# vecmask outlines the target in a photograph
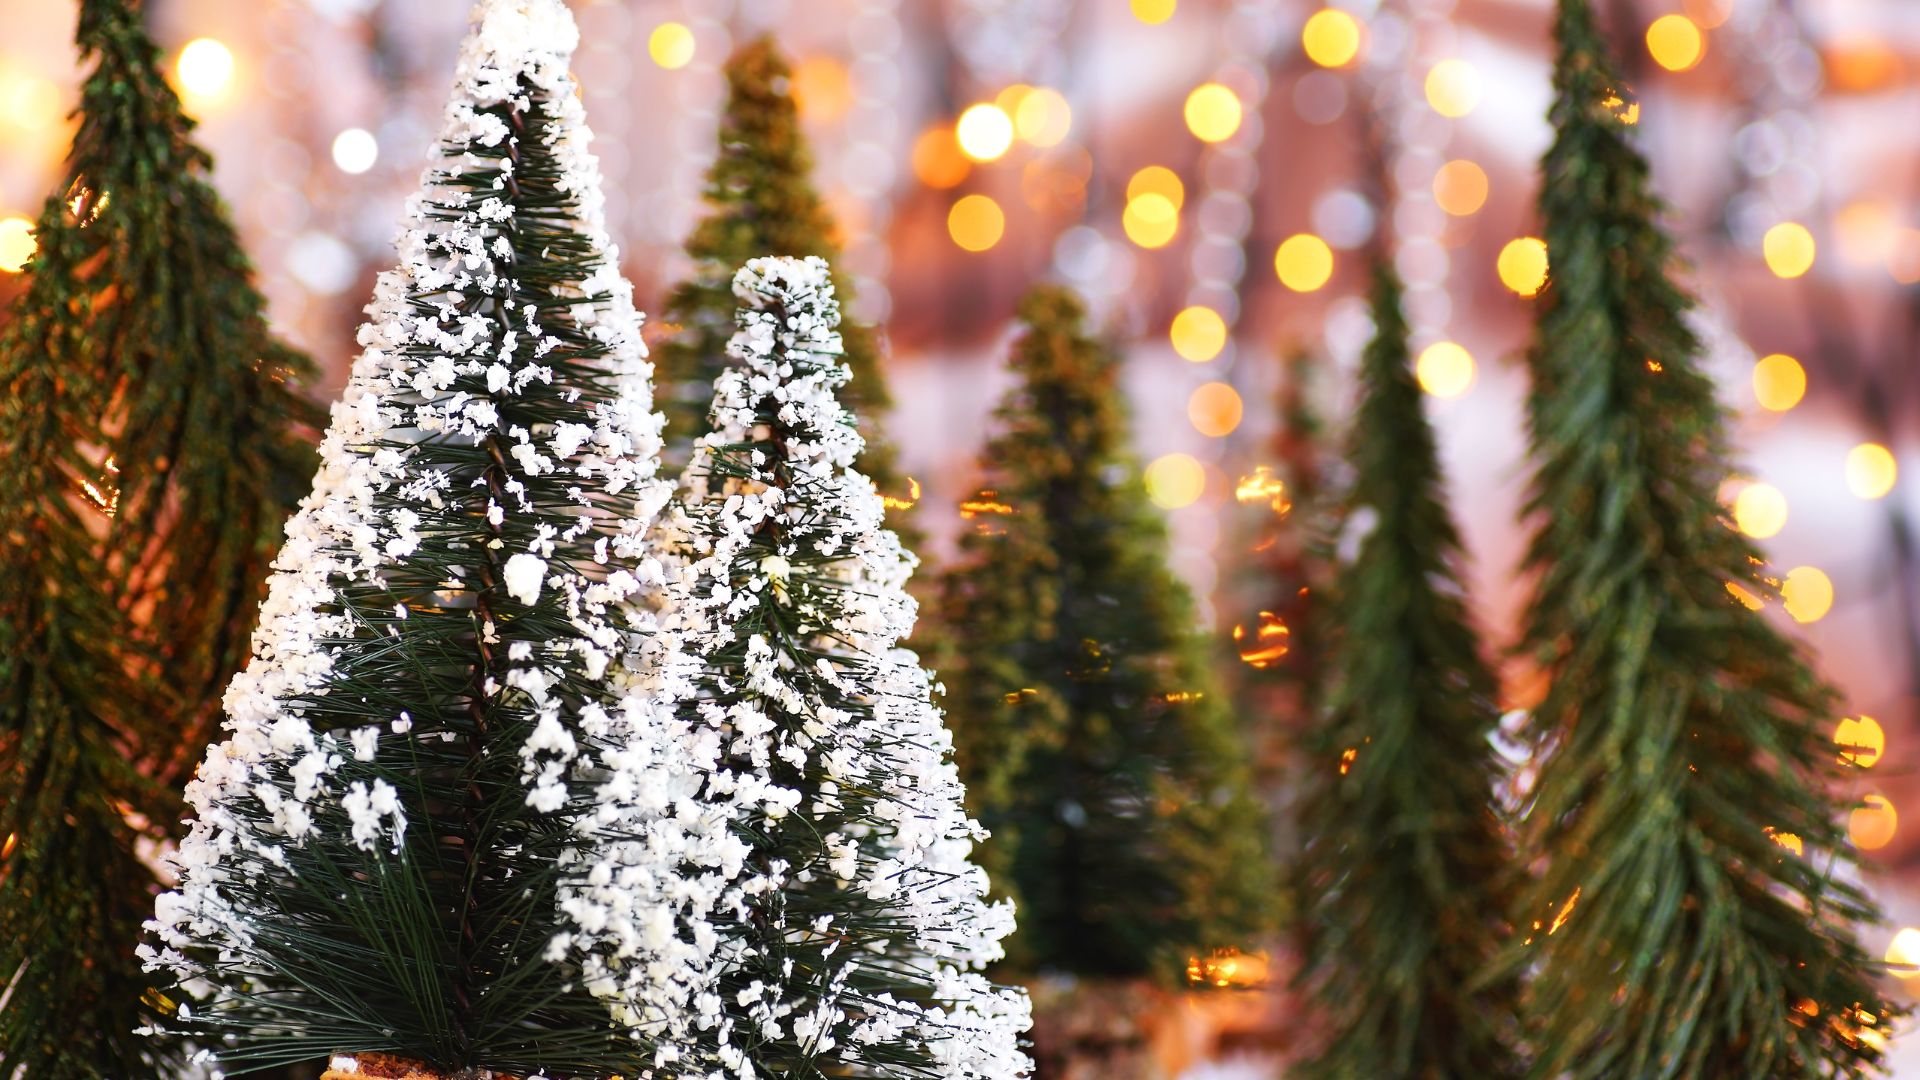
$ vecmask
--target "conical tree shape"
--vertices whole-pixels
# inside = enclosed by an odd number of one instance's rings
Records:
[[[701,791],[668,792],[615,777],[605,800],[635,839],[579,899],[590,908],[673,913],[642,931],[639,950],[622,930],[578,938],[619,989],[613,997],[662,1031],[678,1076],[872,1077],[1012,1080],[1028,1070],[1018,1039],[1028,1022],[1025,995],[990,985],[977,970],[999,958],[1012,909],[986,903],[987,876],[967,858],[975,836],[926,671],[898,643],[912,628],[916,605],[903,589],[915,561],[882,526],[882,499],[854,466],[861,438],[834,394],[846,381],[830,273],[820,258],[752,259],[735,279],[743,309],[730,350],[739,363],[717,379],[712,432],[697,447],[673,526],[679,566],[662,623],[681,645],[677,746],[703,748]]]
[[[134,852],[178,819],[177,798],[144,776],[172,777],[204,749],[224,680],[239,668],[274,544],[314,465],[303,431],[320,414],[295,388],[309,363],[270,335],[248,263],[208,176],[211,160],[187,139],[192,126],[160,72],[160,55],[129,0],[84,0],[77,15],[77,48],[90,63],[65,180],[36,223],[38,254],[0,344],[0,580],[0,951],[0,1066],[39,1078],[176,1075],[159,1044],[133,1035],[143,978],[132,948],[157,880]]]
[[[570,931],[604,913],[562,911],[564,899],[599,863],[599,782],[644,731],[651,702],[635,650],[646,640],[637,601],[664,578],[646,531],[668,492],[656,479],[660,419],[652,410],[639,319],[601,220],[600,178],[569,64],[579,34],[562,0],[480,0],[438,144],[398,240],[400,268],[381,276],[345,399],[335,407],[315,488],[289,526],[248,668],[227,691],[227,739],[211,749],[186,794],[195,818],[176,858],[181,888],[160,898],[149,955],[191,1000],[169,1021],[234,1069],[381,1051],[416,1063],[427,1075],[638,1076],[651,1046],[611,1015],[567,947]]]
[[[1085,334],[1081,303],[1066,290],[1046,286],[1029,294],[1020,311],[1026,327],[1011,360],[1019,382],[995,414],[999,429],[983,452],[984,489],[962,507],[972,526],[960,539],[961,561],[942,583],[945,679],[961,765],[977,815],[992,834],[983,852],[996,879],[1019,902],[1020,928],[1009,949],[1019,968],[1120,976],[1176,972],[1196,950],[1247,945],[1270,901],[1262,815],[1248,792],[1245,758],[1228,705],[1216,689],[1186,591],[1167,569],[1164,525],[1147,498],[1129,452],[1116,358]]]
[[[1301,976],[1330,1020],[1320,1052],[1291,1075],[1338,1080],[1495,1080],[1516,1075],[1517,980],[1474,987],[1473,981],[1506,938],[1510,851],[1492,806],[1500,767],[1490,740],[1498,721],[1494,678],[1479,656],[1459,581],[1460,540],[1443,500],[1438,454],[1411,365],[1398,281],[1384,265],[1376,270],[1372,301],[1375,335],[1361,361],[1362,398],[1351,433],[1354,486],[1347,500],[1349,516],[1371,523],[1353,563],[1341,572],[1335,618],[1338,624],[1326,713],[1307,741],[1313,750],[1300,801],[1307,957]]]
[[[770,256],[837,258],[836,226],[811,180],[812,161],[792,94],[790,67],[770,37],[760,37],[740,47],[725,63],[728,95],[721,122],[718,154],[708,173],[705,197],[710,210],[685,244],[695,265],[692,277],[678,285],[666,300],[663,318],[682,329],[660,348],[657,380],[668,427],[668,462],[686,462],[694,440],[708,430],[707,409],[716,379],[727,366],[727,344],[734,331],[733,275],[748,259]],[[866,441],[857,465],[895,506],[893,527],[911,502],[906,481],[897,474],[894,448],[884,434],[883,421],[891,405],[877,335],[868,327],[847,323],[840,328],[852,380],[840,394]],[[851,300],[844,279],[835,274],[836,290],[843,304]]]
[[[1534,536],[1527,564],[1539,577],[1525,642],[1550,679],[1532,726],[1545,754],[1530,806],[1525,849],[1545,864],[1519,909],[1531,930],[1511,961],[1536,969],[1530,992],[1536,1077],[1803,1078],[1863,1075],[1878,1061],[1890,1014],[1852,927],[1878,914],[1857,885],[1833,787],[1847,772],[1824,733],[1837,703],[1794,644],[1729,592],[1776,596],[1755,547],[1730,527],[1716,492],[1732,471],[1722,411],[1684,315],[1691,302],[1668,277],[1672,256],[1644,160],[1630,142],[1631,111],[1586,0],[1560,0],[1552,143],[1543,163],[1542,221],[1553,264],[1530,357]]]

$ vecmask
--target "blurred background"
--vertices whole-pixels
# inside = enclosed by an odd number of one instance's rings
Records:
[[[573,0],[584,38],[576,65],[607,181],[610,224],[644,306],[651,310],[687,264],[679,246],[696,218],[723,88],[718,67],[734,43],[772,32],[796,63],[794,83],[859,297],[853,316],[884,326],[891,342],[892,431],[920,491],[931,562],[948,552],[1004,359],[1014,301],[1036,279],[1075,284],[1127,354],[1140,458],[1174,532],[1172,557],[1231,663],[1235,627],[1251,663],[1265,639],[1234,602],[1243,503],[1260,512],[1288,355],[1309,356],[1314,402],[1337,427],[1348,406],[1347,375],[1370,329],[1361,297],[1366,246],[1384,232],[1394,246],[1456,507],[1471,550],[1475,613],[1492,648],[1510,643],[1522,601],[1523,352],[1546,259],[1533,222],[1535,164],[1547,141],[1550,0]],[[1736,525],[1762,541],[1788,592],[1770,614],[1808,645],[1845,697],[1844,739],[1876,757],[1850,830],[1875,867],[1891,925],[1867,932],[1872,950],[1920,961],[1920,876],[1920,828],[1901,829],[1899,813],[1920,806],[1920,552],[1916,552],[1914,345],[1920,321],[1920,5],[1907,0],[1596,0],[1616,39],[1644,147],[1665,198],[1747,469],[1724,490]],[[147,8],[252,253],[279,329],[321,361],[329,398],[344,384],[354,329],[434,134],[468,8],[464,0],[148,0]],[[71,0],[0,0],[0,301],[16,290],[32,217],[58,175],[76,83]],[[1533,693],[1524,668],[1507,664],[1509,705],[1523,709]],[[1919,1035],[1897,1044],[1898,1074],[1920,1077]],[[1193,1064],[1188,1076],[1270,1075],[1225,1064]]]

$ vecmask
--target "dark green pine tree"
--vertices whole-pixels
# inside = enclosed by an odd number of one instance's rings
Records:
[[[1795,644],[1729,594],[1729,585],[1772,597],[1757,548],[1731,528],[1716,493],[1733,468],[1724,419],[1684,314],[1692,302],[1669,278],[1673,258],[1645,161],[1630,140],[1633,119],[1587,0],[1559,0],[1552,144],[1543,162],[1542,222],[1553,265],[1531,353],[1532,521],[1529,567],[1539,578],[1524,644],[1550,678],[1531,725],[1542,754],[1523,849],[1542,866],[1518,909],[1531,929],[1509,960],[1535,970],[1529,996],[1536,1078],[1848,1078],[1874,1071],[1892,1011],[1874,984],[1875,965],[1856,940],[1854,927],[1879,915],[1854,878],[1857,861],[1838,822],[1844,804],[1832,793],[1847,773],[1823,732],[1838,703]]]
[[[1322,1050],[1294,1074],[1331,1080],[1491,1080],[1516,1075],[1517,980],[1470,985],[1506,938],[1509,847],[1492,805],[1500,766],[1490,739],[1496,727],[1495,680],[1478,653],[1459,581],[1460,540],[1444,502],[1436,445],[1412,371],[1398,282],[1384,265],[1375,271],[1372,306],[1376,330],[1361,363],[1362,397],[1350,436],[1354,481],[1346,512],[1368,529],[1354,561],[1340,575],[1325,715],[1305,741],[1312,751],[1300,801],[1305,957],[1301,978],[1328,1017]]]
[[[839,255],[835,224],[810,178],[812,160],[791,90],[790,67],[770,37],[761,37],[740,47],[724,65],[729,91],[722,117],[717,157],[709,170],[705,195],[710,209],[685,246],[694,263],[693,275],[670,292],[663,316],[681,329],[656,351],[656,377],[662,409],[667,417],[668,463],[675,468],[686,462],[692,440],[708,430],[707,411],[716,377],[727,365],[726,346],[734,330],[733,273],[744,262],[760,256],[820,257],[834,263]],[[884,434],[883,422],[892,400],[886,384],[879,339],[872,328],[848,322],[841,327],[846,363],[853,375],[840,397],[857,419],[866,444],[858,465],[890,503],[889,525],[898,532],[914,497],[895,467],[895,450]],[[836,273],[834,286],[844,305],[853,299],[844,279]],[[903,542],[912,548],[914,536],[902,533]]]
[[[38,253],[0,344],[0,562],[0,901],[0,1064],[38,1078],[176,1075],[163,1046],[133,1037],[144,979],[131,948],[157,883],[135,846],[159,838],[179,816],[171,779],[204,748],[225,679],[242,663],[262,582],[283,523],[313,470],[307,427],[320,414],[298,391],[309,362],[270,334],[248,264],[209,177],[211,159],[188,139],[191,126],[161,73],[161,56],[129,0],[84,0],[78,14],[77,43],[87,74],[65,180],[36,223]]]
[[[1113,977],[1171,972],[1197,951],[1251,944],[1271,900],[1263,815],[1248,791],[1248,769],[1231,710],[1216,686],[1187,592],[1167,568],[1164,523],[1146,497],[1128,441],[1116,356],[1085,333],[1082,304],[1068,291],[1044,286],[1025,298],[1012,364],[1019,383],[995,413],[999,430],[983,451],[984,489],[962,507],[972,527],[960,537],[960,562],[942,582],[943,674],[962,772],[979,818],[993,834],[982,852],[995,877],[1019,902],[1020,924],[1008,951],[1015,967]]]

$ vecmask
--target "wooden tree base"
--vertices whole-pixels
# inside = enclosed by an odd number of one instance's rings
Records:
[[[391,1055],[376,1053],[351,1055],[346,1059],[354,1063],[350,1071],[330,1067],[319,1080],[487,1080],[484,1076],[465,1072],[450,1076],[435,1071],[420,1063]],[[492,1080],[513,1080],[503,1076]]]

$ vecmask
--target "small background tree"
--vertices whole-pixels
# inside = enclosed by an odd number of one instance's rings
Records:
[[[172,830],[179,802],[169,789],[206,745],[224,680],[241,665],[271,553],[314,464],[307,437],[320,412],[300,395],[309,362],[270,334],[248,261],[209,178],[211,159],[188,139],[192,126],[160,70],[161,56],[130,0],[82,0],[75,39],[87,73],[64,183],[37,221],[38,253],[0,343],[0,580],[0,903],[0,1063],[38,1079],[175,1075],[178,1064],[162,1044],[134,1036],[145,985],[132,949],[157,881],[137,852]]]
[[[727,344],[734,331],[733,275],[747,260],[762,256],[819,257],[832,262],[840,252],[835,223],[811,181],[812,159],[792,94],[790,66],[769,36],[743,44],[724,65],[729,91],[722,115],[718,154],[708,173],[705,197],[710,210],[685,244],[695,266],[692,276],[671,290],[663,316],[681,329],[659,349],[657,384],[668,421],[668,462],[685,463],[693,440],[707,430],[707,411],[716,378],[727,366]],[[901,521],[911,504],[906,481],[897,473],[895,451],[883,428],[890,403],[879,336],[868,326],[841,324],[845,362],[853,376],[841,395],[866,440],[857,465],[892,502],[891,524],[910,547],[917,537]],[[834,286],[843,305],[852,302],[845,280],[836,273]]]
[[[962,507],[970,528],[960,538],[960,561],[942,582],[943,672],[961,765],[977,814],[992,834],[983,854],[997,881],[1017,899],[1021,925],[1010,946],[1010,965],[1021,971],[1119,977],[1177,973],[1196,952],[1251,944],[1272,901],[1261,810],[1249,794],[1246,759],[1229,706],[1218,691],[1185,589],[1166,568],[1164,523],[1148,501],[1127,445],[1126,421],[1113,353],[1085,335],[1081,303],[1066,290],[1045,286],[1025,298],[1012,364],[1018,383],[995,413],[997,428],[983,453],[984,488]]]
[[[1354,486],[1345,501],[1348,520],[1367,531],[1353,563],[1341,572],[1334,609],[1323,625],[1335,633],[1324,716],[1308,728],[1309,761],[1300,798],[1305,957],[1301,978],[1329,1019],[1316,1058],[1296,1067],[1293,1075],[1345,1080],[1416,1076],[1484,1080],[1516,1075],[1517,979],[1473,983],[1506,936],[1510,846],[1492,807],[1500,768],[1490,739],[1498,723],[1494,678],[1479,656],[1459,580],[1460,539],[1444,504],[1438,454],[1411,365],[1399,284],[1384,264],[1375,270],[1372,305],[1375,334],[1361,360],[1361,401],[1350,431]]]
[[[1534,534],[1527,565],[1539,577],[1524,644],[1549,677],[1530,729],[1543,754],[1529,809],[1524,849],[1542,868],[1521,899],[1522,936],[1507,963],[1534,971],[1528,1002],[1537,1077],[1860,1077],[1876,1065],[1892,1013],[1853,928],[1879,915],[1853,878],[1856,861],[1838,821],[1843,806],[1832,793],[1847,771],[1824,732],[1837,704],[1794,643],[1729,593],[1777,597],[1756,548],[1730,526],[1717,492],[1732,471],[1723,413],[1699,364],[1702,347],[1685,320],[1690,300],[1668,277],[1673,256],[1644,160],[1629,139],[1634,116],[1586,0],[1559,0],[1552,144],[1544,159],[1540,214],[1553,264],[1530,356]]]

